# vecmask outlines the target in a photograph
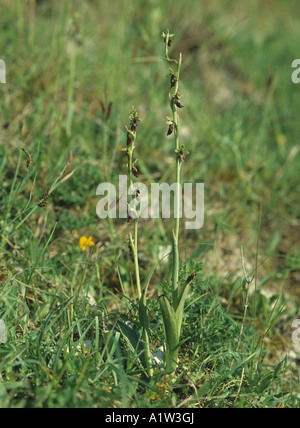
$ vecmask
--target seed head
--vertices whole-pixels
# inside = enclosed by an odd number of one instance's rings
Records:
[[[51,186],[42,196],[42,198],[40,202],[39,201],[38,206],[42,208],[47,206],[48,204],[48,199],[50,194]]]

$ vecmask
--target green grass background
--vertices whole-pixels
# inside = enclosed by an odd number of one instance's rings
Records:
[[[291,82],[291,62],[299,56],[299,8],[295,0],[251,0],[247,2],[186,0],[76,1],[0,1],[0,57],[7,65],[7,83],[0,86],[0,316],[8,326],[8,342],[0,347],[0,407],[153,406],[250,407],[299,406],[298,379],[299,347],[292,345],[292,321],[299,317],[300,276],[299,149],[300,123],[298,119],[300,87]],[[205,182],[205,222],[202,230],[181,232],[183,272],[189,271],[192,263],[202,263],[202,273],[187,304],[183,333],[185,341],[176,378],[167,378],[158,373],[151,384],[140,374],[137,360],[123,342],[117,327],[118,318],[136,323],[135,311],[114,289],[132,291],[134,273],[126,239],[130,226],[122,221],[98,221],[95,210],[98,199],[95,188],[103,181],[118,183],[118,176],[126,172],[126,158],[120,148],[126,144],[124,129],[132,104],[137,108],[142,119],[138,129],[137,152],[142,183],[174,181],[173,140],[166,138],[169,88],[168,67],[160,58],[163,53],[161,34],[167,27],[175,34],[172,56],[183,54],[181,93],[185,108],[181,111],[182,140],[189,152],[183,167],[184,182]],[[141,221],[139,252],[143,279],[158,261],[161,250],[170,244],[172,221]],[[38,202],[64,167],[70,151],[73,155],[74,177],[53,193],[46,208],[40,208],[16,231],[12,222],[25,208],[29,198]],[[245,294],[242,284],[241,245],[243,249],[247,273],[255,276],[241,352],[235,355]],[[150,304],[152,323],[152,351],[162,344],[162,325],[157,313],[157,303],[154,298]],[[170,263],[160,262],[150,283],[153,290],[170,280]],[[79,250],[79,237],[93,235],[96,246],[84,253]],[[20,148],[27,148],[34,164],[28,173],[26,169],[27,158]],[[114,105],[108,120],[102,106]],[[233,370],[229,370],[233,355],[236,363]],[[82,343],[91,340],[90,350]],[[76,300],[70,301],[72,289]]]

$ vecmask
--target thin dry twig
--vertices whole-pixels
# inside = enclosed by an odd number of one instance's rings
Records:
[[[235,405],[237,401],[240,393],[241,391],[242,386],[245,372],[245,368],[243,368],[241,377],[241,381],[240,382],[238,391],[234,401],[234,403]]]

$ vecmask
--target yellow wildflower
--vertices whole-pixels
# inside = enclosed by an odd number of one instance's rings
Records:
[[[85,252],[87,247],[91,247],[95,245],[95,243],[93,241],[93,237],[86,238],[85,236],[82,236],[79,240],[80,249]]]

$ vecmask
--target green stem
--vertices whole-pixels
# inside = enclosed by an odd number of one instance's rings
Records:
[[[173,233],[172,247],[173,255],[172,278],[172,287],[173,301],[174,309],[176,310],[178,303],[178,290],[179,268],[180,263],[178,241],[179,241],[180,221],[180,198],[181,166],[181,161],[178,155],[176,153],[176,190],[175,199],[176,203],[174,216],[175,218],[175,225]],[[174,132],[175,146],[175,150],[178,151],[179,149],[179,137],[180,125],[179,118],[176,106],[174,102],[174,98],[170,95],[172,112],[173,112]],[[174,91],[174,95],[178,93],[179,85],[180,70],[182,61],[182,57],[180,53],[180,58],[177,67],[177,79]]]
[[[170,105],[173,116],[172,120],[173,124],[175,145],[176,161],[175,167],[176,171],[175,205],[174,212],[174,226],[172,240],[172,252],[173,256],[172,265],[172,302],[164,295],[160,296],[160,305],[166,337],[166,348],[165,357],[166,373],[173,373],[176,369],[178,363],[178,359],[182,320],[185,300],[188,290],[188,284],[183,287],[179,287],[179,268],[180,264],[179,245],[180,222],[181,172],[182,159],[181,152],[181,148],[179,139],[180,131],[180,123],[177,109],[181,106],[177,102],[179,99],[179,86],[180,72],[182,61],[181,53],[178,61],[169,58],[168,52],[168,48],[171,44],[171,36],[169,30],[163,35],[165,41],[166,51],[165,60],[176,64],[177,68],[175,73],[170,68],[171,80],[171,89],[169,96]]]
[[[138,217],[134,222],[134,257],[135,271],[137,288],[138,294],[138,298],[140,299],[142,295],[141,291],[140,274],[139,270],[138,251]]]
[[[141,291],[140,274],[139,270],[138,253],[138,224],[139,218],[134,219],[134,236],[130,235],[130,244],[132,249],[134,260],[136,283],[138,298],[140,300],[142,295]],[[132,172],[133,158],[133,151],[135,147],[135,139],[136,137],[134,132],[133,139],[131,146],[128,150],[128,167],[129,185],[132,186],[133,184]]]
[[[138,297],[139,305],[139,318],[142,329],[142,337],[144,349],[144,356],[146,369],[149,377],[151,378],[153,375],[153,371],[152,367],[150,346],[149,339],[149,323],[147,311],[147,304],[145,295],[142,295],[141,286],[139,267],[138,254],[138,228],[139,216],[134,221],[134,235],[130,234],[129,237],[131,247],[133,252],[135,272],[137,293]],[[128,174],[130,186],[134,185],[133,184],[133,176],[132,172],[133,160],[133,153],[135,146],[136,133],[132,133],[133,138],[130,149],[128,147]]]

